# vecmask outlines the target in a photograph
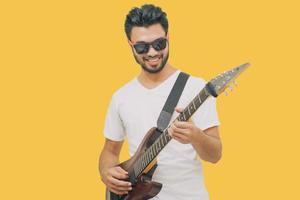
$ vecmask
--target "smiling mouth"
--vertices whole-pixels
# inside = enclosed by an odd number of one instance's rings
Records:
[[[160,60],[161,60],[162,56],[157,56],[153,58],[144,58],[145,61],[152,66],[154,66],[158,64],[159,64]]]

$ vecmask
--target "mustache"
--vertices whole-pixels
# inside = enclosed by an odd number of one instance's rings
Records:
[[[147,59],[159,58],[163,57],[163,55],[157,55],[153,56],[148,56],[142,58]]]

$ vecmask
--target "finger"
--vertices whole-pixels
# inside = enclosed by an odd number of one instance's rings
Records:
[[[113,177],[109,177],[108,179],[110,183],[111,183],[117,186],[122,186],[126,187],[131,186],[131,183],[126,181],[120,180],[117,179]]]
[[[128,175],[126,174],[121,173],[116,169],[114,170],[112,170],[110,174],[112,174],[110,175],[117,179],[124,179],[128,178]]]
[[[109,184],[108,187],[113,189],[117,191],[123,192],[127,192],[132,190],[132,187],[122,187],[111,184]]]
[[[184,108],[178,107],[175,108],[176,112],[180,113],[184,111]]]
[[[183,144],[187,144],[189,142],[187,141],[184,139],[183,139],[180,137],[173,135],[173,139],[174,139]]]
[[[176,132],[180,134],[189,134],[190,133],[190,129],[186,128],[179,128],[175,126],[171,128],[173,134],[173,132]]]
[[[172,135],[173,138],[176,139],[187,141],[188,139],[189,138],[185,135],[181,133],[175,132],[173,132]]]
[[[173,125],[178,128],[181,128],[186,129],[191,127],[193,125],[191,124],[193,123],[189,122],[176,121]]]
[[[126,174],[127,176],[128,172],[124,170],[124,169],[119,166],[115,168],[117,169],[116,170],[123,174]]]

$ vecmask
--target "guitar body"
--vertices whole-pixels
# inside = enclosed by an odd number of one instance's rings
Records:
[[[132,190],[126,195],[118,195],[112,192],[110,192],[107,188],[106,193],[106,200],[146,200],[152,198],[158,194],[162,188],[162,184],[157,182],[151,181],[153,173],[156,167],[156,160],[153,160],[143,172],[142,174],[133,180],[129,180],[133,185]],[[155,127],[150,129],[143,139],[136,152],[130,159],[118,165],[128,172],[130,178],[132,174],[130,174],[133,170],[133,165],[140,157],[153,143],[157,139],[160,134]]]

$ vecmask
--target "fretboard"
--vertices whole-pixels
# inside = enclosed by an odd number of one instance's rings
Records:
[[[163,131],[163,132],[156,140],[140,157],[134,165],[134,170],[135,176],[139,176],[144,170],[160,152],[169,142],[172,138],[168,133],[167,128]],[[210,95],[205,86],[200,92],[188,105],[184,110],[183,112],[178,115],[178,116],[171,124],[175,122],[176,121],[187,121]]]

